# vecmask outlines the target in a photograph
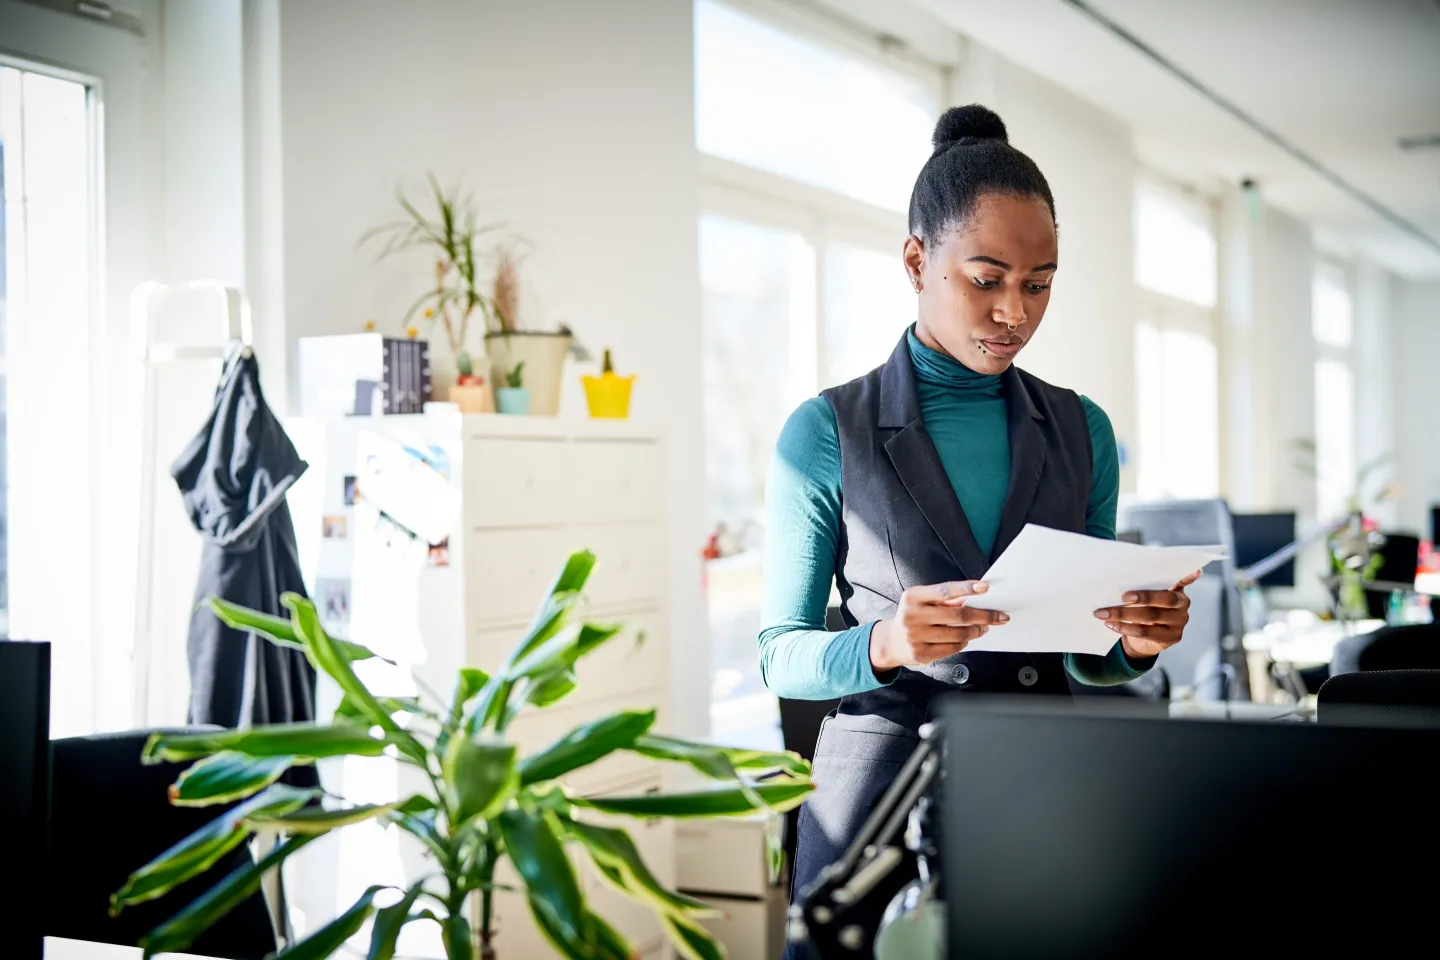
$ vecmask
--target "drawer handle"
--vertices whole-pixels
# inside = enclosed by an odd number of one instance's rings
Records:
[[[523,488],[530,491],[535,485],[535,477],[531,476],[525,476],[523,483]]]

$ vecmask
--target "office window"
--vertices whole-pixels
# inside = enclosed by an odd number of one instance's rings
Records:
[[[1216,236],[1209,207],[1143,182],[1135,192],[1135,281],[1140,290],[1141,318],[1135,329],[1136,394],[1138,419],[1136,493],[1147,499],[1216,497],[1219,493],[1219,430],[1218,356],[1213,308],[1216,301]]]
[[[1136,328],[1135,346],[1138,380],[1139,451],[1136,492],[1146,499],[1198,499],[1219,495],[1218,442],[1217,350],[1211,338],[1184,329],[1141,322]]]
[[[712,654],[711,733],[730,742],[778,746],[778,707],[760,677],[757,648],[761,600],[765,479],[779,430],[795,407],[825,387],[852,379],[884,362],[916,312],[901,258],[910,188],[930,151],[929,136],[939,108],[943,77],[892,67],[878,49],[873,57],[784,29],[709,0],[696,2],[696,141],[703,181],[699,244],[702,293],[709,524],[716,535],[705,571]]]
[[[1134,212],[1135,248],[1135,282],[1143,288],[1200,306],[1214,307],[1217,295],[1217,245],[1211,214],[1203,204],[1185,200],[1143,183],[1136,190]]]
[[[702,0],[695,5],[696,121],[697,146],[701,151],[896,211],[906,210],[911,186],[930,151],[929,137],[936,113],[933,93],[928,85],[782,30],[721,4]]]
[[[1332,271],[1323,269],[1315,275],[1312,285],[1312,333],[1318,345],[1345,350],[1351,346],[1353,335],[1353,302],[1344,280]]]
[[[1314,371],[1315,408],[1315,457],[1317,508],[1320,518],[1338,517],[1346,510],[1357,481],[1355,385],[1349,354],[1353,339],[1353,298],[1346,274],[1336,264],[1325,262],[1318,265],[1312,285],[1312,331],[1315,339],[1317,358]]]

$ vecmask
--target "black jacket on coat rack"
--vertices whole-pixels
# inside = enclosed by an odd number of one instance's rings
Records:
[[[279,599],[286,591],[306,595],[286,493],[307,467],[262,395],[257,362],[248,348],[235,350],[226,361],[209,419],[170,468],[192,522],[205,539],[187,647],[191,687],[189,722],[231,727],[315,720],[315,673],[301,651],[278,646],[261,637],[228,627],[215,616],[206,602],[211,596],[288,619]]]

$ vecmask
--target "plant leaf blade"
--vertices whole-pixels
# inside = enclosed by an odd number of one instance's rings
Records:
[[[739,786],[712,790],[678,793],[614,797],[570,797],[572,804],[608,813],[648,818],[662,817],[687,818],[748,815],[768,809],[778,813],[787,811],[801,804],[815,787],[808,781],[763,782],[747,789]],[[748,794],[754,792],[768,806],[756,807]]]
[[[169,798],[172,805],[197,807],[230,802],[248,797],[271,784],[296,762],[296,758],[289,755],[254,757],[234,751],[225,751],[203,758],[186,769],[169,789]]]
[[[329,957],[363,926],[366,920],[374,910],[373,901],[376,894],[387,887],[383,885],[371,885],[353,905],[338,917],[306,937],[276,954],[271,960],[322,960]]]
[[[517,748],[512,744],[478,738],[455,736],[448,742],[442,761],[443,780],[454,795],[457,829],[475,818],[488,819],[500,811],[520,787],[520,773],[516,762]]]
[[[610,753],[628,746],[653,725],[656,715],[654,710],[643,711],[627,710],[617,712],[580,726],[540,752],[525,758],[520,765],[521,782],[523,786],[559,777],[575,769],[592,763]]]
[[[181,761],[201,758],[225,751],[234,751],[253,757],[287,756],[314,759],[341,755],[380,756],[389,741],[371,736],[367,727],[351,723],[320,725],[308,723],[270,725],[234,730],[188,734],[153,734],[147,741],[142,753],[142,762],[151,764],[166,761]]]

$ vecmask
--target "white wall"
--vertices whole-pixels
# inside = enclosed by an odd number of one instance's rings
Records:
[[[1021,366],[1038,376],[1091,397],[1104,408],[1112,420],[1118,438],[1133,450],[1136,442],[1134,335],[1136,304],[1133,276],[1133,199],[1136,171],[1129,129],[1123,123],[978,44],[971,44],[952,87],[952,103],[981,102],[996,110],[1008,126],[1011,143],[1031,156],[1045,175],[1054,194],[1059,232],[1059,269],[1041,333],[1025,353]],[[1122,472],[1122,491],[1134,490],[1133,467]]]
[[[1370,262],[1362,261],[1355,264],[1353,275],[1355,335],[1352,357],[1356,390],[1356,465],[1362,467],[1386,457],[1386,465],[1381,479],[1399,480],[1399,456],[1398,391],[1395,362],[1402,351],[1396,351],[1394,279],[1384,269]],[[1395,528],[1399,518],[1400,503],[1389,501],[1373,505],[1372,510],[1384,528]]]
[[[1394,282],[1394,337],[1391,348],[1397,374],[1398,478],[1403,489],[1398,520],[1400,528],[1430,536],[1430,506],[1440,504],[1440,425],[1435,414],[1440,408],[1440,282],[1417,283],[1398,280]]]
[[[1222,437],[1225,493],[1236,510],[1296,509],[1304,516],[1314,515],[1315,483],[1295,466],[1294,440],[1314,437],[1314,349],[1311,328],[1311,287],[1315,254],[1308,225],[1269,207],[1255,210],[1237,190],[1223,198],[1221,209],[1221,346],[1226,381],[1222,386]]]
[[[393,194],[402,182],[415,192],[428,170],[448,184],[460,176],[473,192],[484,218],[503,221],[534,244],[524,270],[535,305],[530,324],[568,322],[592,349],[614,347],[617,365],[639,373],[632,416],[670,426],[671,620],[675,680],[672,727],[683,734],[703,734],[707,725],[709,668],[699,561],[705,515],[697,242],[698,185],[693,136],[692,6],[683,0],[628,0],[593,5],[554,0],[474,3],[431,1],[406,4],[314,0],[279,5],[284,308],[288,337],[357,331],[368,317],[397,333],[403,308],[430,282],[424,257],[380,263],[355,248],[362,231],[400,216]]]

